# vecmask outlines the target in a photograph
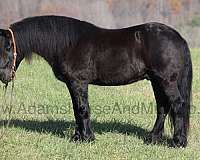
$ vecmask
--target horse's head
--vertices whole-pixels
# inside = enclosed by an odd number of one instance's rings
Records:
[[[12,80],[13,76],[13,69],[14,53],[12,40],[12,36],[9,30],[4,30],[0,29],[0,80],[4,83],[6,84]]]

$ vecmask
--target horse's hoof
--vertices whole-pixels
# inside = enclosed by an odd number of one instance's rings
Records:
[[[74,134],[71,138],[72,143],[73,142],[77,142],[81,141],[81,136],[78,134]]]
[[[145,140],[145,143],[148,144],[155,144],[160,143],[162,139],[162,135],[155,135],[152,133],[150,133]]]
[[[85,135],[83,135],[81,139],[83,140],[81,141],[90,142],[95,140],[95,137],[93,133]]]
[[[71,139],[72,142],[90,142],[95,140],[95,138],[94,134],[86,135],[74,134]]]
[[[171,147],[178,148],[185,148],[187,145],[187,139],[184,137],[176,137],[174,138],[173,138],[172,142]]]

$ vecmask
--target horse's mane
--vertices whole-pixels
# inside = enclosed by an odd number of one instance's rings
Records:
[[[15,36],[17,48],[18,51],[24,54],[25,58],[31,59],[32,55],[32,50],[37,51],[42,53],[40,54],[48,54],[59,53],[63,52],[63,50],[76,45],[80,39],[81,39],[87,36],[87,38],[92,35],[92,31],[95,31],[96,27],[93,25],[89,23],[78,20],[72,18],[59,16],[37,16],[39,17],[35,17],[27,18],[23,20],[13,24],[9,27],[13,30]]]

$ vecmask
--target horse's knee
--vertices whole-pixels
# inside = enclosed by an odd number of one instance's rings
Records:
[[[84,106],[80,106],[78,110],[79,110],[79,116],[81,116],[81,118],[85,119],[89,118],[89,107],[86,105],[82,105]]]

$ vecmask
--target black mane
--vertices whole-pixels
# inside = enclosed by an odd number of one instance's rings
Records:
[[[97,27],[89,23],[85,22],[75,19],[67,17],[57,16],[37,16],[39,17],[35,17],[27,18],[19,22],[13,24],[9,27],[13,30],[15,36],[17,48],[18,52],[24,54],[25,58],[30,59],[32,56],[32,52],[40,52],[40,54],[46,54],[53,55],[53,53],[59,54],[65,49],[75,46],[80,39],[85,37],[86,36],[88,37],[87,38],[92,35],[92,33]]]

